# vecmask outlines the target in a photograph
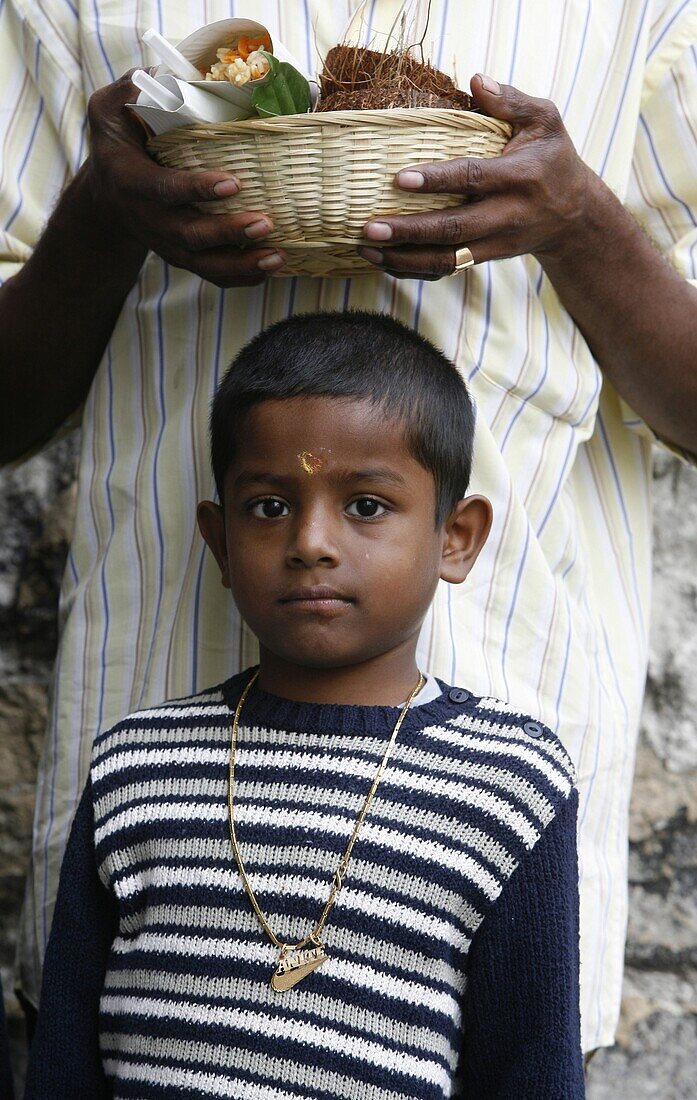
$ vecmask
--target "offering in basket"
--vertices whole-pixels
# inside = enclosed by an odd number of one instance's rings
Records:
[[[328,52],[319,79],[319,95],[312,95],[313,85],[297,69],[280,43],[273,43],[267,29],[249,21],[225,20],[202,29],[178,46],[202,77],[193,83],[204,95],[214,89],[247,115],[226,121],[198,122],[159,132],[148,141],[151,153],[165,167],[230,171],[243,185],[239,195],[204,204],[206,212],[266,211],[275,225],[265,242],[283,249],[288,261],[273,277],[297,275],[344,276],[375,273],[375,268],[358,254],[364,223],[376,216],[437,209],[462,203],[462,195],[412,193],[394,187],[395,173],[413,164],[463,157],[498,156],[512,133],[508,124],[473,111],[469,95],[457,88],[452,79],[400,47],[382,51],[340,44]],[[261,66],[237,85],[234,74],[249,75],[235,62],[260,54]],[[283,80],[272,90],[284,66]],[[239,50],[241,34],[248,36]]]

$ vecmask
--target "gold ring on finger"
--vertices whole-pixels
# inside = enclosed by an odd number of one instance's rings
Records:
[[[465,270],[474,265],[475,261],[472,252],[468,247],[463,246],[456,249],[454,253],[454,266],[452,274]]]

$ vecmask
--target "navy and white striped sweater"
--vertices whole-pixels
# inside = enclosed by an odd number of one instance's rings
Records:
[[[268,982],[278,956],[254,915],[232,856],[225,814],[231,715],[249,672],[211,691],[133,715],[96,739],[88,785],[70,837],[45,967],[38,1029],[29,1072],[27,1098],[231,1098],[241,1100],[436,1098],[451,1097],[569,1100],[584,1095],[579,1037],[577,887],[575,844],[576,801],[571,763],[552,733],[501,702],[445,688],[439,698],[409,711],[353,853],[347,878],[324,928],[328,961],[288,993],[274,993]],[[300,705],[253,689],[243,710],[236,765],[236,824],[248,872],[262,908],[280,939],[297,942],[313,927],[397,717],[397,708]]]

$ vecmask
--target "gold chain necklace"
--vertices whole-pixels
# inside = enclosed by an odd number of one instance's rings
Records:
[[[343,884],[353,848],[382,776],[402,723],[413,700],[426,681],[420,672],[418,680],[401,710],[381,762],[357,819],[347,846],[333,877],[329,895],[320,917],[309,935],[298,943],[288,944],[281,941],[272,930],[258,902],[248,877],[239,847],[234,822],[234,774],[239,720],[243,705],[259,674],[258,669],[246,685],[236,708],[232,725],[228,791],[228,820],[231,843],[236,862],[245,888],[255,913],[265,933],[279,951],[279,962],[271,977],[271,987],[278,992],[290,989],[329,958],[320,937],[329,913]]]

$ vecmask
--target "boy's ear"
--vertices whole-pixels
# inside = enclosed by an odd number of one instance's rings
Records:
[[[197,505],[197,519],[200,532],[214,556],[221,572],[221,582],[224,587],[230,588],[230,583],[227,553],[224,513],[220,505],[212,501],[204,500]]]
[[[486,497],[479,495],[471,495],[458,502],[446,521],[444,526],[445,534],[440,574],[441,578],[451,583],[462,583],[474,564],[489,534],[493,517],[492,505]]]

